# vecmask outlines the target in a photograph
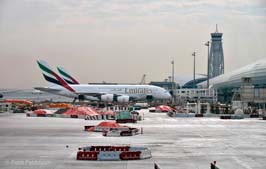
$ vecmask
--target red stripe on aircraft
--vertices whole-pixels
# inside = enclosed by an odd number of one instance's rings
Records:
[[[75,92],[75,90],[68,85],[61,77],[56,74],[57,73],[52,72],[52,73],[63,86],[67,89],[72,92]]]

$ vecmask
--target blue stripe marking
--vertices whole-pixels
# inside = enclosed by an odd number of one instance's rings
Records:
[[[50,77],[45,75],[46,74],[43,74],[44,78],[49,82],[62,86],[63,86],[59,81],[54,79]]]

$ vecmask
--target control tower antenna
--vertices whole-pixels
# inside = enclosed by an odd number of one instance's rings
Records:
[[[218,24],[216,24],[216,29],[215,33],[218,33]]]
[[[146,74],[143,74],[140,84],[145,84],[146,82]]]

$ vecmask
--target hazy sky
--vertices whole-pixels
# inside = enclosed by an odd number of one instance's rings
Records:
[[[171,59],[175,59],[175,74],[181,76],[193,74],[193,59],[191,55],[194,49],[197,53],[196,68],[197,73],[206,73],[207,57],[207,49],[204,43],[210,39],[210,33],[215,31],[215,24],[218,24],[219,31],[224,33],[223,42],[225,61],[225,73],[255,61],[266,57],[266,0],[0,0],[0,88],[31,88],[35,86],[45,86],[46,84],[36,63],[36,58],[45,60],[53,67],[62,66],[66,69],[82,83],[93,82],[139,82],[143,74],[147,74],[147,81],[166,79],[171,73]]]

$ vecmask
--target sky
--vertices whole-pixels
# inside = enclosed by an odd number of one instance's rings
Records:
[[[223,42],[225,65],[225,73],[266,57],[266,0],[77,0],[0,0],[0,88],[29,88],[47,85],[36,63],[37,58],[47,61],[54,69],[58,66],[62,66],[77,79],[82,83],[99,82],[137,83],[141,81],[142,74],[146,74],[146,82],[153,81],[161,81],[171,75],[171,60],[175,60],[175,76],[193,76],[193,58],[192,53],[196,50],[196,73],[207,74],[207,48],[204,44],[211,38],[209,34],[215,31],[215,25],[218,24],[218,30],[223,33]]]

